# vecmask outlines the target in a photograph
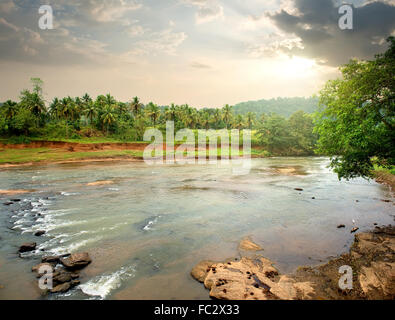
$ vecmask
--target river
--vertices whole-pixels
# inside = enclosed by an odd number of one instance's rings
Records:
[[[94,262],[81,272],[81,285],[64,294],[52,295],[44,299],[208,299],[208,292],[188,274],[193,266],[202,259],[221,260],[237,256],[238,241],[247,236],[264,248],[264,255],[274,261],[281,272],[292,272],[300,265],[318,265],[348,250],[353,240],[352,227],[359,227],[361,231],[373,229],[375,223],[381,225],[394,223],[394,205],[380,200],[392,198],[387,187],[362,179],[341,182],[328,167],[329,159],[317,157],[301,158],[279,158],[253,159],[250,174],[234,176],[229,168],[212,165],[175,165],[149,166],[142,162],[101,162],[40,165],[0,169],[0,190],[29,189],[30,193],[14,196],[0,196],[0,299],[41,299],[31,267],[39,262],[42,255],[87,251]],[[17,252],[20,243],[37,241],[38,249],[19,258]],[[11,198],[22,199],[9,206],[2,204]],[[43,237],[36,237],[32,234],[39,229],[47,232]],[[102,185],[86,185],[98,181],[112,181]],[[338,224],[345,224],[347,228],[337,229]]]

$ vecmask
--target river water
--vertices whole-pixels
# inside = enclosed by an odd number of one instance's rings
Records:
[[[81,285],[64,294],[50,296],[44,299],[208,299],[208,292],[188,275],[195,264],[204,259],[219,260],[237,256],[238,241],[247,236],[264,248],[263,254],[274,262],[281,272],[292,272],[300,265],[317,265],[347,251],[354,239],[350,231],[355,225],[363,231],[372,229],[375,223],[382,225],[394,223],[394,205],[380,200],[391,199],[389,189],[370,180],[340,181],[327,167],[329,163],[326,158],[270,158],[252,160],[252,169],[248,175],[233,175],[229,168],[212,165],[178,165],[148,166],[144,162],[78,163],[9,168],[0,170],[0,189],[29,189],[33,192],[17,196],[0,196],[0,299],[41,299],[36,288],[37,283],[30,269],[39,262],[42,255],[87,251],[94,262],[81,272]],[[29,241],[37,241],[38,249],[21,257],[16,253],[20,244]],[[38,238],[32,234],[38,230],[45,230],[47,234]],[[9,206],[2,204],[12,198],[22,199]],[[98,181],[113,181],[105,185],[86,185]],[[338,224],[346,224],[346,229],[337,229]],[[303,187],[303,192],[294,189]]]

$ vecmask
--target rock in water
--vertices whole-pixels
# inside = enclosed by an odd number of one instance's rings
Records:
[[[192,270],[191,272],[191,276],[198,281],[202,283],[203,283],[206,277],[208,272],[210,271],[211,267],[214,263],[213,261],[205,260],[206,261],[202,261],[195,266]]]
[[[34,242],[32,243],[25,243],[20,246],[19,251],[21,253],[23,253],[33,251],[36,249],[36,243]]]
[[[54,273],[53,277],[53,281],[55,285],[61,284],[72,281],[72,277],[70,273],[69,272],[62,271]]]
[[[204,280],[205,287],[210,290],[210,297],[217,299],[234,300],[262,300],[281,299],[288,300],[305,298],[303,299],[309,299],[309,295],[315,291],[309,282],[297,282],[289,277],[284,275],[279,276],[277,269],[274,268],[271,261],[262,257],[253,259],[243,257],[240,261],[232,262],[230,266],[228,263],[217,263],[213,265]]]
[[[38,237],[39,237],[45,234],[46,232],[47,231],[40,230],[36,232],[35,233],[34,235]]]
[[[300,188],[296,188],[293,190],[300,191],[304,191],[304,189]]]
[[[32,267],[32,272],[36,272],[38,275],[40,270],[43,266],[44,267],[48,269],[50,268],[53,269],[54,267],[54,265],[50,263],[41,263],[37,265]]]
[[[58,256],[47,256],[42,258],[42,263],[55,263],[55,264],[59,262],[60,261],[60,257]]]
[[[69,282],[68,282],[58,285],[51,290],[51,293],[62,293],[67,292],[71,287],[71,283]]]
[[[249,251],[260,251],[264,249],[260,247],[260,246],[251,241],[249,238],[245,238],[240,242],[239,247],[240,250]]]
[[[345,225],[343,224],[341,224],[336,227],[340,229],[341,228],[345,228]]]
[[[91,263],[91,260],[88,253],[84,252],[85,253],[81,253],[71,254],[68,258],[64,258],[60,259],[61,262],[67,269],[72,270],[76,270],[81,269],[85,267]]]
[[[354,233],[360,229],[357,227],[356,227],[352,229],[351,232],[352,233]]]

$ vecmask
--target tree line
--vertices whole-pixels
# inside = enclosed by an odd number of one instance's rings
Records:
[[[101,95],[93,98],[86,94],[81,97],[74,97],[54,98],[47,107],[43,95],[43,82],[38,78],[31,78],[32,90],[25,89],[21,92],[19,102],[8,100],[0,108],[0,135],[7,137],[38,137],[49,139],[75,139],[87,137],[111,137],[124,141],[141,141],[146,129],[154,127],[164,131],[167,121],[174,121],[176,131],[184,128],[197,129],[211,129],[215,130],[224,129],[250,129],[256,133],[253,143],[264,146],[269,152],[279,154],[311,154],[316,139],[312,131],[313,125],[312,116],[301,111],[294,113],[289,119],[275,114],[258,114],[254,112],[248,112],[244,115],[235,113],[233,107],[227,104],[222,108],[210,108],[198,109],[191,107],[187,104],[181,105],[159,106],[151,102],[145,105],[136,96],[128,103],[117,101],[111,94]]]

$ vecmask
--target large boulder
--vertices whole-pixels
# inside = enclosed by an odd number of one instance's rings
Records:
[[[20,246],[19,251],[21,253],[23,253],[33,251],[36,249],[36,245],[38,245],[34,242],[30,243],[24,243]]]
[[[312,286],[309,282],[298,282],[286,276],[279,276],[277,269],[273,267],[273,263],[269,260],[262,257],[253,259],[245,257],[238,261],[223,263],[217,263],[212,265],[204,280],[204,285],[210,292],[210,297],[217,299],[232,300],[264,300],[281,299],[285,300],[302,299],[309,299],[314,290]]]
[[[61,262],[67,269],[72,270],[76,270],[81,269],[85,267],[91,263],[91,259],[88,253],[84,252],[85,253],[81,253],[71,254],[69,257],[60,259]]]

